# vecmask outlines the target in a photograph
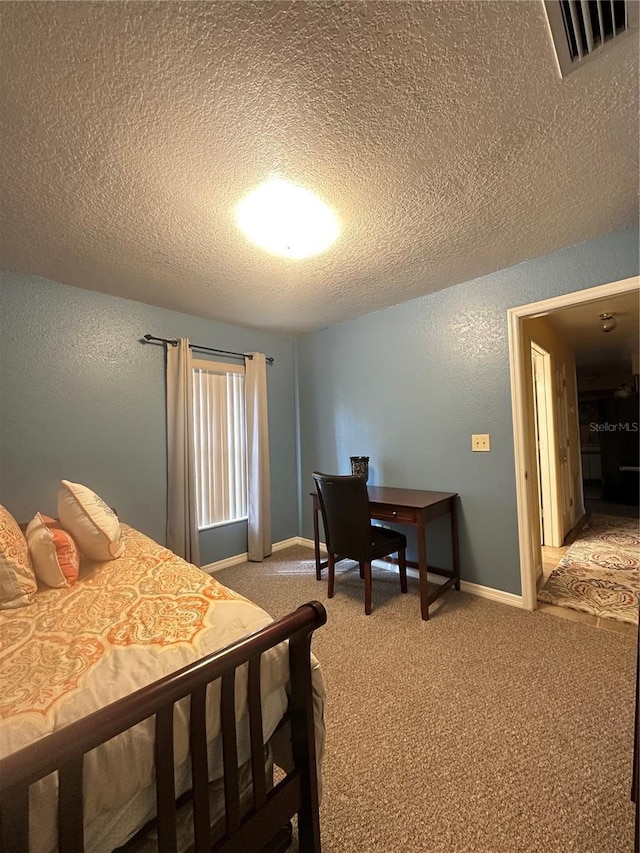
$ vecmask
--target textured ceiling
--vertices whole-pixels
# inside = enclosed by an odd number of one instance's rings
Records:
[[[246,2],[0,2],[0,109],[5,123],[0,142],[0,266],[214,319],[292,333],[323,327],[395,304],[638,221],[638,49],[635,35],[616,40],[612,48],[565,79],[559,79],[541,2],[297,2]],[[245,192],[276,172],[317,192],[338,212],[344,230],[338,242],[324,254],[301,262],[273,257],[247,242],[234,225],[233,207]]]

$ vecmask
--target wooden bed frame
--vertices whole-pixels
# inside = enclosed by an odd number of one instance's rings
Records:
[[[313,630],[326,623],[326,610],[320,602],[312,601],[264,628],[41,739],[0,761],[0,849],[5,853],[29,853],[29,785],[58,770],[58,853],[80,853],[84,850],[83,801],[83,757],[94,748],[148,718],[155,717],[155,764],[158,847],[159,853],[173,853],[177,850],[176,797],[174,779],[173,730],[174,703],[190,696],[190,752],[192,771],[192,789],[182,800],[192,800],[195,853],[244,853],[255,850],[286,850],[290,834],[282,831],[297,813],[300,853],[320,853],[320,837],[310,653]],[[260,662],[262,653],[288,639],[289,643],[290,678],[290,702],[285,718],[290,724],[294,768],[271,790],[267,791],[264,758],[260,680]],[[212,843],[208,789],[209,779],[205,709],[207,685],[221,678],[220,710],[224,775],[224,830],[222,836]],[[248,813],[241,816],[235,716],[235,670],[248,663],[248,699],[253,803]]]

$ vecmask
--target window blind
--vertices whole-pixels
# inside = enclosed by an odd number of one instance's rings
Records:
[[[243,368],[212,363],[204,367],[194,367],[193,373],[194,391],[194,416],[196,475],[196,493],[199,529],[247,518],[247,462],[244,375]]]

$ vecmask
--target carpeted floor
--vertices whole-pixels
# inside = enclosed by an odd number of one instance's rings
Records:
[[[328,691],[327,736],[321,827],[324,853],[411,853],[425,850],[434,853],[630,853],[633,849],[633,809],[629,799],[633,734],[635,638],[449,591],[433,607],[429,623],[420,620],[417,581],[409,579],[409,594],[401,595],[396,572],[374,569],[372,616],[363,615],[363,586],[356,564],[343,563],[338,567],[335,599],[327,600],[326,581],[316,582],[312,550],[296,547],[276,554],[261,564],[241,564],[216,573],[221,582],[248,596],[277,617],[315,597],[328,607],[328,623],[315,634],[314,650],[322,665]]]
[[[585,612],[597,616],[637,625],[640,600],[640,536],[638,519],[606,516],[593,516],[564,555],[539,592],[538,599],[544,602]]]

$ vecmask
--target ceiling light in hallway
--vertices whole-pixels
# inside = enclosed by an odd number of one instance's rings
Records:
[[[318,254],[334,243],[340,233],[340,225],[334,211],[316,195],[305,188],[279,177],[273,177],[250,192],[236,206],[236,220],[240,228],[250,240],[262,248],[274,254],[295,259],[301,259]]]

